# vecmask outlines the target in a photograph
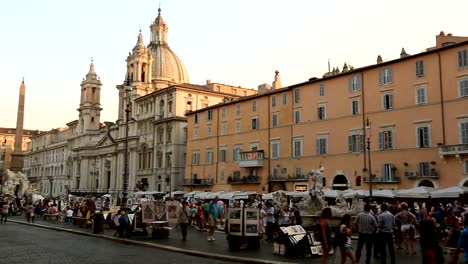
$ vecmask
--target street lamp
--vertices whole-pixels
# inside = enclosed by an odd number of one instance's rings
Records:
[[[367,143],[368,161],[368,165],[369,183],[369,202],[372,202],[373,198],[372,184],[373,182],[372,170],[371,163],[371,156],[370,143],[371,143],[370,139],[372,135],[371,134],[371,123],[367,117],[366,120],[366,126],[365,128],[369,130],[369,133],[367,133]]]
[[[124,156],[123,189],[123,196],[122,198],[121,209],[128,211],[127,205],[128,195],[129,174],[128,163],[129,154],[128,151],[128,141],[129,123],[131,108],[131,101],[130,97],[132,89],[131,85],[130,84],[130,75],[128,75],[127,78],[125,86],[126,99],[125,118],[125,135]]]
[[[6,144],[7,140],[5,139],[3,143],[2,141],[1,148],[3,151],[1,158],[2,156],[2,169],[0,177],[0,197],[3,193],[3,184],[5,172],[5,167],[6,149]]]
[[[172,187],[172,156],[174,155],[170,154],[169,157],[169,197],[171,197]]]

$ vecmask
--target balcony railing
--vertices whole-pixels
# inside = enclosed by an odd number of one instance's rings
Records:
[[[268,178],[269,181],[301,181],[308,180],[308,176],[306,175],[286,175],[288,176],[282,175],[270,175]]]
[[[248,167],[263,167],[264,151],[262,150],[258,150],[260,151],[253,151],[241,152],[240,154],[239,167],[243,168]]]
[[[372,183],[399,183],[401,182],[401,178],[398,176],[394,176],[388,179],[386,179],[383,177],[378,177],[374,176],[372,179]],[[370,183],[369,178],[370,177],[364,177],[364,182],[369,183]]]
[[[213,185],[213,180],[211,179],[184,179],[184,186],[209,186]]]
[[[418,172],[416,171],[406,171],[405,173],[405,177],[410,178],[408,179],[421,178],[439,178],[439,176],[438,172],[434,169],[433,169],[426,175],[422,175]]]
[[[451,155],[455,155],[468,154],[468,144],[460,144],[458,145],[441,145],[439,148],[439,154],[440,156]]]
[[[228,177],[228,184],[260,184],[261,178],[258,176],[248,175],[250,176],[236,177]]]

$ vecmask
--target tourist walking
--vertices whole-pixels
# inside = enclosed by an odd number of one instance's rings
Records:
[[[0,210],[1,208],[1,216],[0,223],[2,222],[6,223],[7,222],[7,218],[9,211],[10,205],[9,207],[8,203],[4,202],[1,207]]]
[[[208,236],[208,241],[215,241],[214,233],[216,226],[219,221],[222,221],[222,210],[223,210],[218,202],[219,198],[216,195],[215,199],[208,204],[208,214],[209,212],[208,227],[209,231]]]
[[[390,255],[391,264],[395,264],[395,253],[393,241],[393,229],[395,225],[395,219],[393,215],[388,211],[388,207],[386,203],[381,204],[381,213],[378,217],[378,222],[380,238],[381,255],[380,256],[382,264],[385,264],[387,259],[387,247]]]
[[[33,224],[35,219],[34,210],[34,205],[33,207],[32,202],[28,202],[28,203],[24,209],[27,221],[29,224],[32,221]]]
[[[273,241],[273,233],[275,225],[275,220],[274,216],[275,210],[271,203],[270,201],[266,202],[266,215],[265,219],[266,225],[266,237],[267,237],[266,241]]]
[[[189,224],[190,220],[190,216],[191,212],[190,208],[188,207],[188,203],[187,201],[183,201],[181,210],[179,211],[178,220],[178,221],[182,236],[182,241],[186,241],[187,233],[187,228]]]
[[[127,237],[128,235],[128,230],[130,225],[130,221],[125,211],[121,211],[119,219],[119,236],[120,238]]]
[[[345,214],[342,219],[340,225],[339,229],[340,235],[344,237],[345,238],[343,242],[339,244],[341,256],[340,257],[340,264],[344,264],[345,263],[347,258],[349,258],[352,264],[355,264],[356,262],[355,254],[354,254],[351,242],[351,238],[352,232],[351,228],[352,220],[350,215],[349,214]]]
[[[320,240],[322,247],[322,255],[321,262],[322,264],[326,264],[328,259],[329,253],[332,247],[331,228],[329,221],[329,220],[332,216],[332,212],[330,207],[325,207],[322,211],[320,219],[320,228],[321,232],[320,233],[321,235]]]
[[[364,243],[366,246],[366,264],[370,264],[371,262],[372,249],[374,238],[374,233],[377,228],[377,222],[374,216],[370,212],[370,207],[367,203],[364,206],[364,212],[359,213],[356,218],[355,222],[359,235],[358,239],[358,243],[356,251],[356,262],[359,263],[361,257],[361,253]]]
[[[403,235],[404,242],[405,252],[407,255],[411,254],[415,255],[416,254],[415,247],[415,227],[414,225],[417,221],[416,216],[410,212],[408,211],[408,207],[407,203],[403,202],[402,204],[401,202],[401,207],[402,211],[396,215],[395,214],[395,218],[399,220],[401,224],[401,231]]]
[[[260,203],[258,204],[259,214],[259,229],[258,227],[259,237],[261,239],[263,239],[263,235],[265,234],[265,222],[264,220],[267,214],[263,208],[262,203]]]

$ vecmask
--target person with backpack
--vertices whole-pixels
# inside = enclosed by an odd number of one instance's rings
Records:
[[[340,248],[341,255],[340,258],[340,264],[344,264],[345,263],[347,258],[349,258],[350,259],[352,264],[355,264],[356,262],[355,254],[354,253],[351,242],[351,238],[352,232],[351,228],[352,220],[350,215],[349,214],[345,214],[342,218],[340,223],[339,232],[335,234],[336,245]]]

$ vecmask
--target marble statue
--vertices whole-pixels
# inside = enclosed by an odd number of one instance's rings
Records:
[[[25,195],[40,194],[37,190],[28,180],[26,175],[21,172],[16,173],[6,169],[6,176],[3,180],[2,192],[0,196],[13,196],[22,197]]]

